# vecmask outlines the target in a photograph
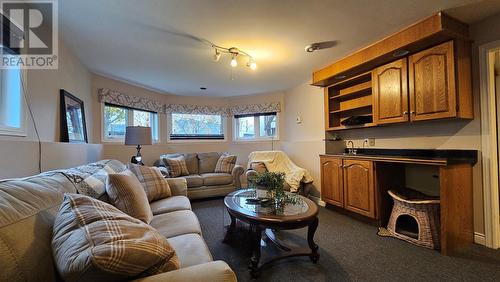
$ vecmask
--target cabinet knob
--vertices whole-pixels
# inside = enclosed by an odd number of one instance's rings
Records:
[[[340,169],[341,168],[344,166],[341,164],[338,165]]]
[[[410,111],[410,114],[414,115],[415,113],[415,111]]]
[[[404,111],[403,114],[404,115],[408,115],[408,111]]]

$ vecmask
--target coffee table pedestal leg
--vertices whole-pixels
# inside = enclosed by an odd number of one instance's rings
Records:
[[[311,253],[309,257],[313,263],[317,263],[317,260],[318,262],[320,256],[318,252],[318,246],[314,241],[314,235],[318,226],[319,220],[317,217],[311,223],[308,228],[308,234],[307,238],[308,240],[308,244],[312,252]]]
[[[223,243],[228,243],[231,238],[232,234],[235,232],[236,226],[236,218],[230,213],[229,213],[231,220],[231,222],[225,236],[223,240]]]
[[[251,245],[252,251],[252,256],[250,260],[249,268],[250,274],[252,278],[256,278],[260,275],[259,263],[261,255],[261,235],[262,231],[260,227],[255,225],[251,225],[252,233]]]

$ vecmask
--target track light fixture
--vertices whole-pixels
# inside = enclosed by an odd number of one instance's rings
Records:
[[[233,47],[227,48],[220,46],[211,43],[211,47],[213,48],[215,53],[214,56],[214,61],[219,61],[221,56],[223,53],[228,54],[231,56],[230,66],[234,68],[238,66],[238,56],[242,56],[247,58],[248,60],[246,66],[250,68],[251,70],[255,70],[257,67],[257,65],[254,57],[253,57],[244,51],[237,48],[238,47]]]

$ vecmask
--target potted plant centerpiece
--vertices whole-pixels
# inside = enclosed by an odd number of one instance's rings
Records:
[[[281,172],[269,172],[265,172],[257,173],[249,178],[251,188],[256,189],[261,188],[259,189],[267,190],[267,196],[275,205],[277,209],[282,209],[287,204],[295,204],[299,202],[300,198],[295,194],[289,193],[284,190],[285,177],[285,173]]]

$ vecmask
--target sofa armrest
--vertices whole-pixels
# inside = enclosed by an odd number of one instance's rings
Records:
[[[166,178],[167,181],[171,190],[172,196],[187,196],[187,182],[185,178],[180,177],[178,178]]]
[[[240,177],[244,172],[244,168],[240,165],[235,165],[235,166],[232,171],[233,182],[236,188],[241,188],[241,181]]]
[[[147,277],[138,279],[133,281],[150,282],[170,281],[183,282],[193,282],[212,281],[221,282],[225,281],[230,282],[236,282],[237,280],[235,273],[232,270],[224,261],[214,261],[206,263],[192,266]]]
[[[251,178],[257,175],[259,173],[255,170],[249,169],[248,171],[247,169],[246,176],[247,180],[247,184],[249,187],[251,183],[250,178]]]

